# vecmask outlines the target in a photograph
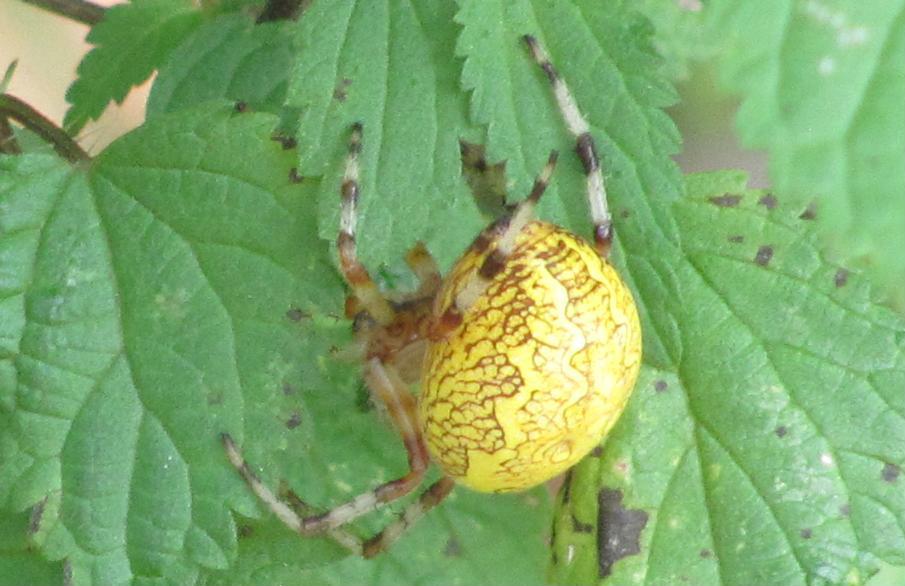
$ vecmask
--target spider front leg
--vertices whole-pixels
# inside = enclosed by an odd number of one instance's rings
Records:
[[[436,340],[440,339],[460,325],[464,314],[484,292],[492,280],[503,270],[508,259],[515,247],[516,239],[527,224],[533,220],[536,206],[548,186],[555,168],[558,157],[557,151],[552,151],[544,168],[535,180],[532,190],[526,198],[519,202],[512,214],[505,216],[482,231],[471,245],[470,250],[479,254],[490,250],[477,270],[470,274],[450,306],[445,309],[434,322],[430,332],[431,339]]]
[[[595,143],[590,131],[590,125],[582,115],[574,98],[568,88],[537,39],[530,34],[522,37],[529,48],[534,59],[541,68],[552,86],[556,101],[568,130],[576,140],[576,151],[586,173],[587,197],[594,229],[594,244],[598,252],[603,258],[607,258],[612,244],[612,219],[608,207],[605,187]]]

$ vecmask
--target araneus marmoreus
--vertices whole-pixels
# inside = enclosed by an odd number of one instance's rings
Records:
[[[418,289],[401,299],[385,298],[356,255],[356,213],[362,125],[353,125],[341,193],[341,220],[337,243],[341,271],[351,290],[346,313],[355,318],[356,338],[364,350],[364,379],[374,399],[385,407],[408,452],[409,472],[322,514],[307,515],[295,494],[281,500],[257,478],[228,434],[222,436],[229,459],[255,493],[282,522],[301,535],[326,533],[351,551],[369,558],[383,551],[423,514],[447,496],[456,483],[484,492],[518,491],[539,485],[573,466],[601,441],[622,412],[636,380],[641,358],[641,335],[637,311],[631,293],[607,259],[613,237],[603,178],[590,128],[563,80],[535,38],[527,35],[522,38],[548,79],[587,176],[587,194],[594,231],[594,244],[556,225],[533,219],[535,207],[549,182],[558,156],[554,150],[529,195],[479,234],[444,279],[424,245],[418,243],[405,258],[420,283]],[[407,494],[421,484],[431,458],[445,473],[376,536],[364,541],[343,525]],[[416,400],[408,388],[421,378],[420,398]]]

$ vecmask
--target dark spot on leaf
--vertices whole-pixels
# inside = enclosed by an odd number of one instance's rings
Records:
[[[719,207],[736,207],[742,199],[742,195],[729,194],[725,194],[720,196],[714,196],[709,198],[710,202]]]
[[[237,527],[237,533],[239,538],[245,538],[251,536],[253,533],[253,529],[250,525],[242,524]]]
[[[451,537],[447,542],[444,548],[443,554],[447,557],[458,557],[462,555],[461,544],[455,537]]]
[[[29,518],[27,533],[31,536],[35,535],[40,529],[48,498],[47,496],[33,506]]]
[[[291,183],[296,184],[302,183],[304,180],[304,176],[300,175],[297,168],[294,167],[289,170],[289,179]]]
[[[742,235],[732,235],[728,237],[728,241],[732,243],[740,243],[744,242],[744,236]]]
[[[640,534],[648,522],[649,514],[639,509],[626,509],[622,504],[623,495],[621,491],[604,488],[598,494],[598,519],[597,523],[598,543],[598,573],[602,578],[610,575],[614,564],[622,558],[640,553]]]
[[[899,477],[901,473],[901,468],[893,463],[886,463],[882,471],[882,479],[889,483],[894,483]]]
[[[297,141],[295,138],[281,132],[277,132],[272,135],[271,138],[274,141],[280,143],[281,147],[285,150],[290,150],[297,147]]]
[[[663,379],[655,381],[654,388],[657,393],[665,392],[668,388],[668,383]]]
[[[758,204],[762,205],[769,210],[774,209],[777,205],[777,199],[771,194],[766,194],[758,200]]]
[[[289,429],[294,429],[300,425],[302,421],[301,413],[295,411],[286,422],[286,427]]]
[[[835,274],[834,279],[834,283],[837,288],[840,288],[846,285],[848,278],[849,272],[843,268],[839,268]]]
[[[247,111],[248,110],[248,106],[247,102],[243,101],[239,101],[235,102],[234,107],[235,112],[238,113],[243,113]]]
[[[73,570],[71,560],[68,558],[66,558],[63,563],[63,582],[64,586],[72,586],[73,582]]]
[[[216,391],[208,392],[206,398],[208,405],[213,406],[219,405],[223,404],[224,400],[224,396],[222,392]]]
[[[297,322],[311,317],[310,314],[298,308],[292,308],[288,309],[286,313],[286,317],[292,321]]]
[[[807,221],[814,220],[816,217],[816,206],[812,201],[806,208],[799,216],[799,219]]]
[[[800,531],[801,538],[806,539],[810,539],[813,535],[813,530],[809,528],[805,528]]]
[[[371,396],[369,390],[363,382],[358,385],[356,396],[356,402],[355,400],[356,407],[360,412],[365,413],[372,411],[374,406],[371,400]]]
[[[631,211],[628,209],[623,209],[620,213],[620,217],[624,219],[626,219],[631,216]]]
[[[602,446],[599,445],[594,447],[590,454],[592,457],[599,458],[603,455],[604,452]]]
[[[772,247],[768,245],[764,245],[758,248],[754,261],[758,266],[764,266],[768,265],[773,256],[774,251]]]
[[[851,512],[851,509],[850,504],[846,503],[842,505],[841,505],[839,509],[840,514],[844,517],[849,517]]]
[[[573,531],[577,533],[592,533],[594,529],[593,525],[589,523],[585,523],[581,521],[572,513],[571,518]]]
[[[712,557],[714,553],[710,550],[705,548],[705,549],[700,550],[699,556],[703,559],[708,559]]]
[[[284,20],[297,20],[310,4],[312,0],[268,0],[265,4],[264,9],[258,17],[256,23],[272,22]]]
[[[343,78],[337,85],[334,90],[333,94],[333,98],[339,102],[343,102],[347,99],[348,95],[346,90],[352,84],[352,80],[347,78]]]
[[[282,391],[284,395],[288,396],[293,394],[297,391],[296,390],[293,386],[288,383],[284,383],[282,387]]]
[[[788,428],[784,425],[780,425],[775,429],[775,433],[777,437],[781,438],[787,435],[788,431]]]
[[[561,501],[563,505],[567,505],[570,501],[571,497],[571,491],[572,469],[569,469],[566,473],[564,477],[563,482],[561,489],[562,499]]]

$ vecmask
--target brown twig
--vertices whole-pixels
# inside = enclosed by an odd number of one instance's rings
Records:
[[[22,0],[23,2],[34,5],[46,10],[86,25],[93,26],[102,20],[105,14],[106,8],[85,0]]]
[[[9,119],[15,121],[41,137],[51,145],[57,153],[71,163],[75,164],[90,160],[89,155],[64,131],[25,102],[8,94],[0,94],[0,119],[5,120]]]

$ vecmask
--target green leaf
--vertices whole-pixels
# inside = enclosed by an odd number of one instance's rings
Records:
[[[277,113],[285,100],[293,54],[289,22],[256,24],[248,16],[237,14],[222,16],[204,23],[190,34],[161,66],[148,100],[147,117],[194,107],[208,100],[225,99],[245,102],[253,110]]]
[[[798,196],[819,196],[818,218],[826,241],[844,258],[869,267],[872,276],[902,308],[905,304],[905,254],[905,167],[900,156],[905,148],[905,111],[900,105],[905,102],[905,1],[872,0],[853,4],[812,0],[802,3],[789,0],[777,0],[767,3],[713,2],[705,14],[712,36],[721,40],[724,46],[720,53],[724,78],[731,89],[742,93],[744,100],[737,122],[744,142],[751,147],[768,149],[771,156],[771,177],[778,192]]]
[[[112,99],[121,104],[130,89],[146,80],[152,73],[201,21],[201,14],[191,0],[135,0],[106,9],[104,20],[92,28],[86,40],[96,46],[81,62],[78,69],[78,78],[69,89],[66,97],[71,105],[65,116],[64,124],[69,134],[76,134],[89,120],[98,118]]]
[[[607,584],[636,583],[640,575],[647,584],[810,584],[865,583],[877,558],[905,564],[905,486],[899,473],[905,463],[905,322],[874,303],[862,278],[824,260],[803,207],[781,202],[767,192],[745,191],[745,177],[726,173],[690,177],[687,198],[674,203],[686,259],[675,267],[684,303],[679,317],[684,353],[674,369],[645,369],[628,410],[607,442],[602,458],[590,458],[575,470],[556,523],[557,583],[591,582],[608,575]],[[625,557],[597,547],[615,535],[639,546],[640,554]],[[647,515],[640,538],[628,532],[626,519]],[[622,500],[601,506],[601,489],[617,492]],[[576,531],[573,519],[590,531]]]
[[[13,77],[18,64],[18,58],[9,63],[5,70],[3,75],[0,79],[0,93],[5,93]]]
[[[297,66],[290,82],[288,104],[302,113],[297,135],[300,146],[300,172],[304,175],[325,175],[321,197],[321,236],[334,241],[338,228],[339,189],[351,123],[358,121],[364,124],[363,152],[361,156],[361,223],[360,252],[365,262],[375,268],[381,261],[399,265],[403,253],[419,239],[425,241],[444,266],[448,266],[483,225],[461,177],[459,139],[479,142],[480,134],[468,120],[467,97],[458,86],[459,68],[454,54],[455,34],[450,3],[439,6],[432,2],[346,2],[314,3],[299,22]],[[451,230],[435,230],[439,223]]]
[[[62,496],[58,512],[42,519],[42,547],[50,559],[68,558],[75,584],[116,584],[159,577],[168,583],[193,582],[201,567],[225,567],[235,554],[235,528],[228,508],[242,501],[245,512],[253,510],[244,487],[226,463],[216,435],[227,428],[241,432],[244,402],[280,394],[284,378],[302,350],[294,341],[298,326],[285,316],[291,308],[335,310],[339,302],[315,293],[328,286],[338,293],[338,279],[320,275],[316,285],[302,276],[324,271],[319,257],[302,255],[306,241],[323,252],[308,215],[300,213],[304,190],[289,178],[291,155],[268,138],[276,119],[266,116],[235,116],[222,110],[170,118],[129,135],[108,149],[85,174],[46,157],[3,158],[2,217],[4,304],[3,405],[11,411],[12,424],[2,432],[18,445],[20,454],[10,498],[14,510],[23,510],[53,492]]]
[[[688,78],[690,64],[694,62],[712,58],[719,47],[718,39],[708,34],[701,24],[701,12],[704,8],[704,3],[699,0],[641,0],[635,3],[635,8],[650,20],[655,29],[653,43],[658,52],[663,58],[662,68],[666,76],[672,79]]]
[[[18,586],[25,584],[40,586],[63,583],[64,577],[62,564],[48,562],[40,557],[38,553],[30,549],[26,539],[29,531],[30,515],[26,513],[13,515],[4,510],[0,516],[0,586]]]

